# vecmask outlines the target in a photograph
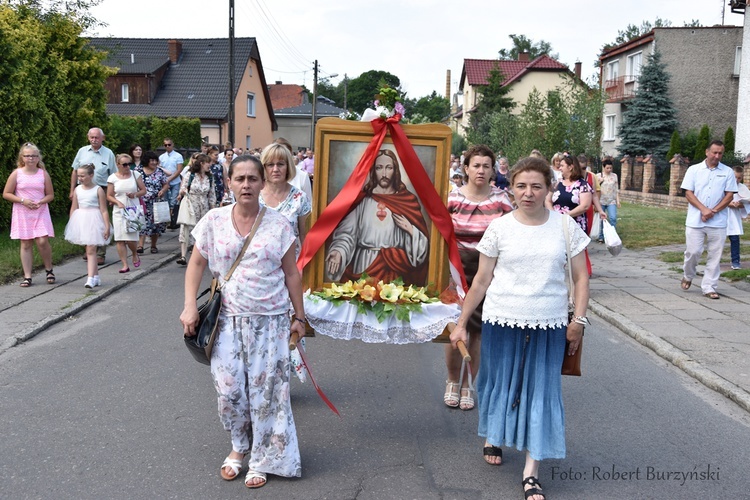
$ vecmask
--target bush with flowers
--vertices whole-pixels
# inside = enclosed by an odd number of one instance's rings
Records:
[[[411,312],[422,312],[422,304],[440,302],[439,298],[425,287],[405,286],[402,279],[398,278],[390,283],[385,283],[381,280],[377,281],[364,274],[356,281],[350,280],[342,284],[333,283],[311,294],[338,305],[348,303],[357,307],[358,313],[363,314],[374,314],[380,324],[393,314],[398,320],[409,321]]]

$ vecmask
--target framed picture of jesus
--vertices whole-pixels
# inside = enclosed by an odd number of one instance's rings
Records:
[[[407,285],[421,286],[432,285],[439,291],[448,286],[447,245],[434,224],[424,202],[425,190],[435,190],[445,205],[450,184],[448,163],[450,152],[451,130],[445,124],[401,125],[418,160],[405,165],[404,151],[399,151],[388,134],[375,153],[373,162],[367,165],[367,175],[361,185],[347,187],[347,182],[373,139],[373,128],[370,123],[324,118],[317,123],[315,147],[316,157],[311,223],[313,230],[320,215],[338,196],[344,197],[347,208],[320,248],[304,270],[304,280],[307,287],[317,289],[328,283],[341,283],[359,278],[364,274],[387,283],[399,278]],[[416,184],[406,170],[421,169],[430,181],[425,187],[424,177]]]

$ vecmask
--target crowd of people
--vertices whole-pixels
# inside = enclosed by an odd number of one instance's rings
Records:
[[[128,152],[116,155],[103,145],[104,131],[93,127],[72,163],[70,191],[71,207],[64,239],[86,247],[87,289],[102,285],[97,266],[103,264],[107,245],[114,238],[123,274],[139,267],[147,240],[152,254],[157,254],[159,237],[168,229],[179,230],[180,254],[176,264],[185,266],[185,305],[180,317],[185,336],[194,335],[199,313],[195,298],[205,269],[221,282],[223,307],[210,364],[223,426],[230,434],[231,450],[218,471],[224,480],[237,480],[249,455],[244,482],[249,489],[264,486],[268,476],[301,477],[301,461],[290,397],[289,334],[304,336],[306,320],[300,274],[296,266],[312,209],[311,187],[316,169],[313,150],[295,152],[283,138],[261,149],[246,151],[206,144],[186,162],[169,137],[164,138],[162,155],[134,143]],[[539,480],[539,461],[566,457],[561,367],[564,356],[579,350],[586,318],[592,269],[586,250],[596,218],[615,226],[620,203],[619,182],[610,159],[603,159],[601,173],[590,172],[587,156],[556,152],[548,162],[536,149],[511,167],[507,158],[480,144],[450,158],[447,205],[469,289],[445,354],[447,376],[443,404],[466,411],[478,408],[483,459],[492,466],[502,465],[502,447],[514,447],[527,453],[521,480],[526,499],[539,500],[546,498]],[[355,274],[393,271],[419,285],[427,278],[414,270],[426,268],[429,242],[418,199],[401,181],[399,158],[390,149],[379,150],[358,199],[334,233],[325,263],[328,278],[334,281],[349,279]],[[720,251],[729,234],[733,268],[740,266],[739,236],[748,204],[737,193],[743,174],[742,166],[732,170],[721,163],[723,144],[712,141],[705,161],[688,169],[684,180],[688,209],[683,289],[689,290],[706,239],[710,253],[702,286],[705,296],[715,300]],[[22,287],[32,286],[33,244],[39,248],[49,284],[55,283],[49,239],[55,235],[48,206],[55,194],[38,146],[26,142],[19,150],[16,168],[7,180],[3,195],[13,206],[10,238],[21,240]],[[459,340],[465,342],[474,362],[467,371],[456,349]],[[572,289],[575,310],[568,310],[568,286]],[[573,279],[566,284],[567,264]]]

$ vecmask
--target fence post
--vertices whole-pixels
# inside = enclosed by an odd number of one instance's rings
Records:
[[[642,193],[654,193],[656,174],[656,166],[651,154],[644,159],[643,167],[642,188]]]
[[[688,166],[689,160],[676,153],[670,161],[670,185],[669,189],[670,205],[673,205],[674,200],[672,199],[679,196],[681,191],[680,187]]]
[[[632,188],[632,168],[633,160],[630,156],[626,155],[621,159],[621,188],[624,190]]]

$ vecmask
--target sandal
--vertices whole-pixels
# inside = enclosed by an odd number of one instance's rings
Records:
[[[25,278],[20,282],[19,286],[24,288],[29,287],[32,285],[32,278]]]
[[[220,469],[220,474],[221,478],[227,481],[231,481],[236,479],[239,477],[239,473],[242,467],[242,460],[234,459],[227,457],[224,461]],[[225,470],[229,468],[229,471]]]
[[[45,270],[46,274],[46,280],[48,284],[54,284],[56,280],[56,278],[54,274],[52,269],[48,269],[50,270]]]
[[[466,387],[461,389],[461,394],[459,406],[460,409],[466,411],[471,410],[475,407],[475,402],[473,396],[473,392],[471,388]],[[466,391],[466,395],[464,395],[464,391]]]
[[[444,396],[444,402],[448,407],[455,408],[459,406],[459,399],[458,382],[453,382],[449,380],[446,380],[446,388]]]
[[[244,480],[246,488],[259,488],[265,485],[267,481],[267,477],[265,473],[251,470],[248,470]],[[258,483],[251,482],[254,479],[261,479],[262,481]]]
[[[502,465],[502,448],[486,444],[483,449],[483,454],[487,463],[491,465],[496,466]],[[487,457],[500,457],[500,462],[498,463],[491,462],[487,460]]]
[[[151,254],[155,254],[158,253],[158,248],[154,246],[152,248],[151,246],[150,252]]]
[[[547,498],[542,491],[542,485],[535,476],[529,476],[523,480],[522,485],[524,489],[524,494],[525,500],[532,496],[538,495],[545,499]],[[526,489],[527,484],[531,488]]]
[[[691,287],[692,281],[685,278],[683,278],[681,282],[681,288],[686,291]]]
[[[176,260],[176,263],[179,265],[187,265],[187,262],[184,256],[182,256]]]
[[[142,246],[138,246],[136,252],[136,253],[141,254],[145,253],[144,252],[144,248]]]
[[[713,291],[712,292],[704,293],[704,297],[705,297],[716,300],[720,298],[719,294],[717,292]]]

